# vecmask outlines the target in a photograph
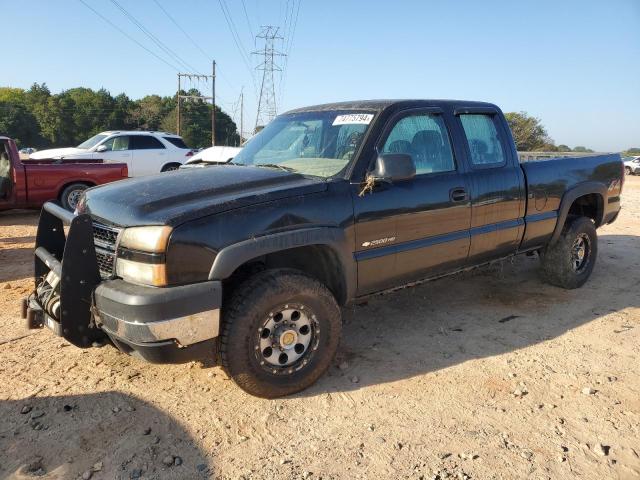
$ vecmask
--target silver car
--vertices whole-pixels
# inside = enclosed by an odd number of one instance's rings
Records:
[[[632,174],[636,175],[640,174],[640,156],[633,157],[627,157],[623,158],[624,166],[625,170],[625,174]]]

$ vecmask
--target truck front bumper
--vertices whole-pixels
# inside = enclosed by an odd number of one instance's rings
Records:
[[[208,356],[213,361],[215,341],[220,329],[220,310],[222,299],[221,282],[209,281],[189,285],[161,288],[134,285],[119,279],[103,280],[100,276],[95,252],[91,219],[87,214],[75,216],[53,203],[46,203],[42,210],[36,239],[35,262],[35,288],[32,294],[23,301],[23,315],[27,320],[28,329],[46,326],[78,347],[85,348],[104,343],[107,338],[122,351],[136,355],[154,363],[178,363]],[[65,235],[65,224],[70,226]]]
[[[121,280],[109,280],[99,284],[94,293],[94,302],[93,315],[96,326],[106,333],[114,344],[122,351],[134,354],[154,363],[177,363],[196,359],[208,351],[213,355],[214,340],[219,334],[220,324],[221,282],[211,281],[182,286],[163,288],[148,287],[131,284]]]

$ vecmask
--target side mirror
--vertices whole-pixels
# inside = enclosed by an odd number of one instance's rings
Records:
[[[104,152],[108,150],[106,146],[105,145],[101,145],[96,148],[96,152]]]
[[[391,182],[407,180],[414,178],[416,174],[416,168],[412,156],[408,154],[395,153],[384,154],[377,157],[374,169],[369,176],[375,181],[382,181]]]

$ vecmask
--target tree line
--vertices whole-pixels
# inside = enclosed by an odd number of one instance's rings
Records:
[[[505,116],[510,127],[518,151],[536,151],[559,152],[576,152],[589,153],[594,151],[584,146],[576,146],[572,148],[564,144],[556,145],[554,141],[550,137],[539,119],[529,115],[525,112],[508,112]],[[640,155],[640,147],[631,147],[625,151],[621,152],[623,156],[628,155]]]
[[[0,133],[14,138],[21,147],[45,148],[77,145],[97,133],[107,130],[159,130],[175,132],[177,124],[177,104],[175,96],[148,95],[138,100],[133,100],[123,93],[113,96],[105,89],[95,91],[89,88],[77,87],[53,95],[45,84],[34,83],[28,90],[18,88],[0,87]],[[511,112],[506,114],[518,151],[593,152],[584,146],[569,147],[563,144],[556,145],[539,119],[522,112]],[[181,133],[186,143],[192,148],[209,146],[211,141],[211,104],[201,101],[183,100],[181,104]],[[216,143],[220,145],[239,145],[240,139],[236,125],[229,116],[216,105]],[[201,95],[197,89],[191,89],[181,94],[196,96]],[[630,148],[625,154],[640,155],[640,148]]]
[[[18,88],[0,87],[0,133],[14,138],[20,147],[42,148],[75,146],[99,132],[107,130],[158,130],[175,132],[177,124],[177,104],[175,96],[148,95],[138,100],[133,100],[123,93],[113,96],[105,89],[95,90],[83,87],[73,88],[53,95],[46,84],[34,84],[27,90]],[[211,104],[201,100],[181,100],[181,132],[186,144],[193,148],[211,146]],[[223,111],[216,104],[216,145],[239,145],[240,139],[236,125],[228,114]],[[196,96],[201,95],[197,89],[191,89],[181,94]]]

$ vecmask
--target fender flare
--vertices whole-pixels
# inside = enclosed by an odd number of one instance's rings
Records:
[[[347,302],[354,297],[357,283],[357,273],[353,253],[343,229],[335,227],[314,227],[281,232],[252,238],[227,246],[220,250],[216,256],[208,276],[209,280],[223,280],[231,276],[236,269],[248,261],[261,256],[295,248],[310,246],[327,246],[333,250],[341,264],[345,287],[345,298]]]
[[[549,243],[553,243],[557,241],[561,233],[566,221],[570,207],[576,199],[582,196],[590,194],[598,194],[601,198],[602,204],[602,208],[598,210],[595,222],[597,228],[602,224],[604,215],[604,203],[607,196],[607,186],[600,182],[586,182],[570,189],[563,195],[558,213],[557,222]]]

